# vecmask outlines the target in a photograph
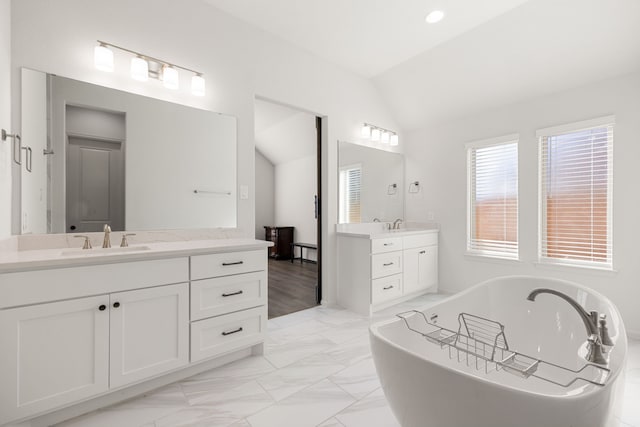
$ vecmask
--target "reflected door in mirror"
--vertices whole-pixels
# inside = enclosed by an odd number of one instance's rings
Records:
[[[82,137],[69,137],[67,169],[67,232],[97,232],[102,231],[104,224],[110,224],[112,231],[124,231],[124,165],[122,143]]]

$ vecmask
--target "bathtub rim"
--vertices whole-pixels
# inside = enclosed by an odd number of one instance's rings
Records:
[[[425,362],[459,375],[478,381],[515,392],[547,398],[556,399],[579,399],[612,387],[617,383],[620,375],[624,373],[624,369],[627,361],[628,343],[624,322],[616,306],[605,296],[589,287],[567,280],[548,277],[521,275],[511,275],[507,276],[500,276],[485,280],[463,291],[451,295],[433,305],[429,306],[428,311],[452,300],[463,297],[477,288],[488,285],[492,282],[513,279],[531,279],[544,280],[572,286],[583,290],[606,303],[617,315],[620,320],[619,328],[622,342],[617,342],[616,347],[623,344],[624,353],[614,366],[607,365],[611,372],[605,386],[600,386],[589,384],[579,393],[568,395],[554,395],[534,390],[504,384],[481,375],[475,375],[445,364],[435,362],[423,355],[401,346],[381,333],[379,329],[396,322],[402,322],[402,319],[396,317],[369,325],[369,332],[370,340],[376,339],[382,341],[400,351],[408,354]],[[417,311],[427,311],[423,308]]]

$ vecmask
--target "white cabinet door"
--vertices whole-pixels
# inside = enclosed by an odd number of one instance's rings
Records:
[[[189,364],[189,296],[188,283],[179,284],[110,294],[110,322],[111,326],[110,345],[110,387],[114,388],[145,379]]]
[[[408,294],[423,291],[437,285],[437,246],[424,247],[404,250],[404,294]]]
[[[108,390],[109,352],[109,296],[97,296],[4,310],[0,310],[0,424],[41,412],[92,396]]]

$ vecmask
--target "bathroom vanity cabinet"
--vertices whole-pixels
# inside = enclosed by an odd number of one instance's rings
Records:
[[[0,425],[22,421],[90,399],[109,395],[163,376],[190,369],[185,376],[193,375],[195,367],[209,361],[241,351],[236,358],[261,351],[265,336],[267,315],[266,298],[267,286],[266,243],[247,250],[207,253],[158,259],[90,265],[0,273],[0,416]]]
[[[395,231],[370,235],[343,233],[338,233],[338,303],[342,306],[367,316],[375,311],[428,292],[437,292],[438,275],[437,268],[437,230],[426,230],[419,232],[409,232]]]

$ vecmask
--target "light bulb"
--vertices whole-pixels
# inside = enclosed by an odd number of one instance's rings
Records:
[[[397,146],[399,143],[399,139],[397,134],[392,134],[390,138],[390,145],[393,146]]]
[[[436,23],[440,21],[444,18],[444,12],[439,10],[435,10],[431,12],[426,16],[425,21],[430,24]]]
[[[113,51],[106,46],[102,44],[95,47],[94,50],[94,64],[96,68],[102,71],[110,72],[114,72],[114,58]]]
[[[141,57],[134,57],[131,61],[131,77],[136,80],[141,81],[147,81],[149,73],[148,62]]]
[[[192,77],[191,88],[192,94],[196,96],[204,96],[205,94],[205,79],[199,74],[197,74]]]
[[[371,126],[365,123],[362,128],[361,131],[361,137],[364,138],[369,139],[371,136]]]
[[[381,136],[381,142],[385,144],[388,144],[390,141],[390,133],[386,131],[382,131]]]
[[[178,71],[174,68],[170,66],[165,65],[163,68],[163,83],[166,88],[171,89],[179,89],[179,78]]]
[[[381,133],[380,129],[376,128],[373,128],[371,134],[371,140],[375,142],[380,141],[381,137]]]

